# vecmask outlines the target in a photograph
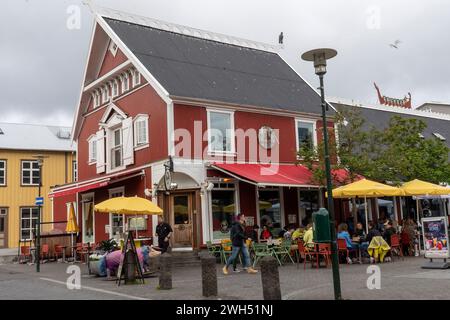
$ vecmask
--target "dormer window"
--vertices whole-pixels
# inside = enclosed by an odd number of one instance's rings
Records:
[[[122,74],[121,79],[122,93],[123,93],[129,90],[129,74],[130,73],[126,72]]]
[[[101,90],[102,99],[102,103],[107,103],[109,99],[109,91],[108,86],[104,86]]]
[[[141,82],[140,75],[139,71],[137,69],[133,69],[132,72],[132,83],[133,87],[140,85]]]
[[[442,141],[446,141],[446,138],[442,135],[440,133],[434,132],[433,135],[437,138]]]
[[[114,57],[116,56],[118,49],[117,43],[116,45],[113,41],[111,41],[109,46],[109,50]]]
[[[113,80],[111,84],[112,94],[112,96],[113,98],[118,96],[119,94],[119,87],[118,82],[117,80]]]

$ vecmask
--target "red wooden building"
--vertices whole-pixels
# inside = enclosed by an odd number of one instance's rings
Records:
[[[85,74],[73,127],[73,138],[78,147],[78,182],[56,187],[52,191],[55,220],[66,217],[66,203],[75,202],[83,242],[96,242],[121,235],[127,223],[131,229],[138,228],[139,236],[153,237],[157,218],[150,216],[128,221],[121,215],[93,213],[93,205],[106,199],[120,195],[147,197],[163,208],[166,219],[174,226],[173,248],[195,249],[210,241],[216,242],[229,237],[229,230],[234,214],[243,213],[249,217],[249,224],[270,224],[274,227],[298,223],[308,218],[323,200],[319,187],[310,183],[310,173],[306,168],[296,165],[298,148],[301,143],[317,144],[320,139],[320,96],[280,56],[272,46],[104,9],[96,14]]]

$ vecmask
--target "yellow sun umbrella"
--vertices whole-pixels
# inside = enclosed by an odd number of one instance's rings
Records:
[[[368,234],[368,225],[367,202],[367,197],[373,197],[396,196],[403,196],[404,192],[400,188],[394,187],[377,182],[366,179],[363,179],[344,186],[342,186],[333,190],[333,198],[345,198],[364,197],[365,214],[366,226],[366,231]]]
[[[450,195],[450,188],[445,187],[427,182],[416,179],[405,183],[400,187],[404,192],[408,196],[431,195]]]
[[[152,202],[146,199],[135,196],[136,197],[117,197],[109,199],[98,204],[94,206],[95,211],[102,213],[112,213],[137,216],[138,215],[162,215],[163,211],[162,209]],[[136,237],[138,237],[137,223],[135,224],[136,228]]]
[[[152,202],[146,199],[135,196],[136,197],[118,197],[112,198],[95,205],[95,211],[103,213],[114,213],[128,215],[153,215],[151,214],[160,215],[164,212],[162,209]]]
[[[450,195],[450,188],[442,187],[442,186],[423,181],[416,179],[405,183],[400,187],[407,196],[433,195]],[[417,197],[416,202],[416,218],[418,223],[420,223],[419,206],[419,200]],[[422,247],[423,241],[420,236],[419,249]]]
[[[373,197],[396,196],[404,196],[404,193],[402,189],[366,179],[363,179],[344,186],[342,186],[333,190],[333,198],[349,198],[358,196],[359,197]]]
[[[66,232],[69,233],[75,233],[79,232],[79,228],[77,222],[74,208],[72,203],[70,203],[69,214],[69,219],[66,225]]]

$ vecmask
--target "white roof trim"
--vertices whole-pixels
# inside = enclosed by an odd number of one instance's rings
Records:
[[[77,126],[81,104],[82,99],[83,95],[83,91],[85,84],[87,72],[92,50],[93,42],[95,35],[97,27],[97,23],[93,23],[92,31],[88,50],[86,60],[85,66],[82,79],[81,81],[79,97],[78,97],[75,115],[73,121],[71,133],[71,138],[72,142],[76,141],[75,133],[76,133],[78,129]]]
[[[379,104],[363,104],[353,100],[342,98],[331,97],[327,99],[332,103],[341,104],[358,107],[375,110],[391,112],[392,113],[404,114],[416,116],[450,121],[450,114],[445,114],[438,113],[422,110],[412,109],[408,109],[400,107],[387,106]]]
[[[109,18],[124,21],[131,23],[150,27],[180,34],[223,43],[255,49],[269,52],[278,53],[279,47],[274,45],[258,42],[237,37],[213,32],[176,24],[163,21],[147,17],[132,14],[125,12],[103,7],[96,6],[94,10],[98,15]]]
[[[84,87],[84,92],[88,91],[104,81],[112,77],[117,73],[121,73],[132,63],[128,60],[127,60],[110,71],[99,78],[98,78],[89,84]]]
[[[123,42],[120,38],[112,29],[102,16],[96,13],[95,18],[97,22],[103,29],[112,40],[117,44],[119,48],[128,58],[133,64],[140,73],[151,85],[155,89],[158,94],[166,103],[170,103],[171,99],[169,98],[169,94],[165,88],[161,85],[142,63]]]

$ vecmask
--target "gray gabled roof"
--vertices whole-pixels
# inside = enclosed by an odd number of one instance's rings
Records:
[[[435,137],[432,133],[438,133],[447,139],[445,142],[450,149],[450,117],[445,115],[434,114],[430,112],[425,112],[417,110],[407,110],[397,107],[387,107],[392,110],[386,110],[387,106],[379,106],[380,110],[375,107],[368,107],[349,103],[345,103],[334,101],[330,101],[338,110],[341,108],[355,108],[361,112],[361,116],[365,119],[367,125],[372,125],[379,129],[386,128],[391,118],[396,115],[407,119],[412,118],[419,119],[425,122],[427,126],[423,134],[425,138]]]
[[[47,151],[76,151],[76,145],[72,143],[70,137],[71,127],[66,127],[52,126],[28,124],[0,123],[0,128],[1,132],[0,137],[0,149],[24,150]]]
[[[221,102],[225,103],[263,107],[306,113],[320,114],[320,97],[278,54],[271,52],[225,43],[158,29],[152,27],[103,17],[110,27],[171,96]]]

